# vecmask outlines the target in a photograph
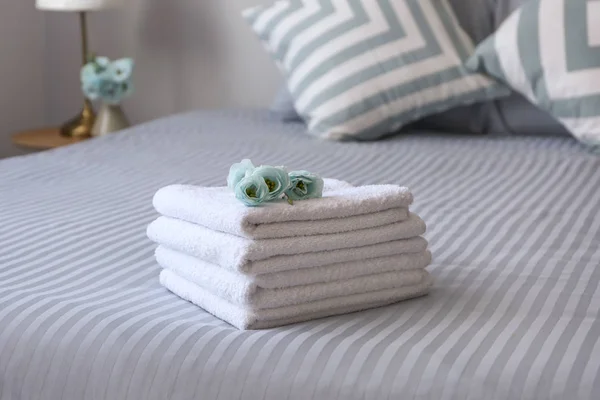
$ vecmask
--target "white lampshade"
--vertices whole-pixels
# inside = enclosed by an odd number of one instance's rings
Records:
[[[66,11],[91,11],[112,8],[121,4],[121,0],[36,0],[36,7],[41,10]]]

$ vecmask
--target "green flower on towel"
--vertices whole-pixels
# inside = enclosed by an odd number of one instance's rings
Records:
[[[230,168],[229,173],[227,180],[227,185],[230,189],[234,190],[239,182],[245,177],[247,172],[252,172],[255,168],[250,159],[245,159],[238,163],[233,164]]]
[[[252,176],[254,176],[263,179],[269,190],[267,200],[275,200],[281,198],[281,196],[290,186],[290,178],[286,170],[282,167],[260,166],[252,171]]]
[[[250,171],[247,175],[238,182],[235,187],[235,197],[247,206],[257,206],[267,200],[269,195],[269,189],[264,180],[259,176],[253,175]]]
[[[251,160],[245,159],[231,166],[227,180],[227,186],[234,191],[235,197],[247,206],[258,206],[265,202],[286,199],[291,205],[296,200],[302,200],[322,197],[324,183],[321,177],[307,171],[295,171],[288,174],[286,168],[282,167],[265,166],[255,167]]]
[[[289,189],[285,192],[288,198],[292,200],[302,200],[322,197],[324,183],[322,177],[307,171],[294,171],[289,173],[290,180],[291,184]]]

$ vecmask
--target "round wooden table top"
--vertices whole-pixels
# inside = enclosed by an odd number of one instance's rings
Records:
[[[50,149],[80,142],[87,139],[85,138],[72,138],[61,136],[59,128],[44,128],[42,129],[38,129],[20,132],[12,136],[12,142],[17,145],[29,148],[38,149]]]

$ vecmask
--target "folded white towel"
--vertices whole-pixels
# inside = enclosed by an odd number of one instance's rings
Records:
[[[286,287],[273,289],[262,288],[255,283],[252,277],[233,272],[217,266],[165,248],[157,249],[156,255],[159,263],[163,268],[173,271],[178,275],[218,296],[235,304],[258,309],[279,307],[309,302],[327,298],[372,291],[376,291],[414,285],[420,282],[423,278],[425,264],[419,269],[404,269],[394,270],[394,265],[387,265],[388,272],[375,272],[370,270],[370,266],[378,267],[382,264],[392,264],[391,260],[380,259],[364,260],[362,269],[368,271],[360,275],[333,280],[317,282],[311,284],[297,285],[290,281]],[[313,276],[314,267],[292,272]],[[417,257],[423,258],[424,253],[417,253]],[[318,267],[317,270],[322,270],[330,267]],[[406,268],[406,262],[401,267]],[[268,277],[269,273],[261,276]],[[394,261],[398,262],[397,255]]]
[[[162,268],[170,269],[189,280],[207,289],[215,288],[219,291],[234,293],[253,293],[260,289],[276,289],[297,286],[331,282],[387,272],[405,271],[424,268],[430,264],[432,257],[430,251],[425,251],[349,261],[309,268],[302,268],[288,271],[255,275],[248,275],[233,271],[166,247],[161,245],[156,249],[155,254],[157,261]]]
[[[425,232],[425,224],[418,216],[411,214],[408,220],[379,227],[364,229],[358,231],[321,235],[271,239],[253,240],[217,231],[195,224],[167,217],[160,217],[149,225],[147,231],[148,237],[155,242],[218,265],[251,274],[256,274],[296,269],[303,262],[285,264],[285,262],[295,260],[283,259],[275,260],[274,268],[266,268],[261,262],[271,261],[278,256],[306,258],[308,254],[366,246],[416,237]],[[306,263],[306,267],[326,265],[337,261]],[[356,259],[368,257],[362,256]]]
[[[298,285],[307,285],[322,282],[331,282],[343,279],[348,279],[365,275],[372,273],[377,273],[425,268],[431,263],[432,256],[429,251],[424,251],[413,254],[409,253],[358,260],[346,262],[339,262],[332,264],[310,268],[304,268],[288,271],[278,272],[253,276],[255,283],[260,287],[270,289],[286,287],[288,282],[293,282]]]
[[[214,230],[254,239],[275,238],[345,232],[384,225],[409,218],[407,207],[412,203],[413,197],[407,188],[391,185],[379,185],[354,187],[344,181],[326,180],[322,198],[295,202],[293,206],[283,202],[268,203],[260,207],[246,207],[235,198],[231,190],[225,187],[201,187],[186,185],[171,185],[158,190],[153,199],[153,204],[157,211],[163,215],[198,224]]]
[[[296,305],[260,310],[250,310],[233,304],[209,292],[179,276],[170,270],[163,270],[160,275],[160,281],[163,286],[181,298],[191,302],[217,317],[240,329],[263,329],[340,314],[348,313],[391,304],[399,301],[424,295],[428,293],[432,283],[431,279],[428,274],[418,285],[330,298]]]

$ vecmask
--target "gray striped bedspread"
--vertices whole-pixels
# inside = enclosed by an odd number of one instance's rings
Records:
[[[262,111],[206,111],[175,116],[136,127],[123,133],[56,150],[0,161],[0,400],[319,399],[600,399],[600,159],[569,138],[475,137],[415,133],[373,143],[336,143],[320,141],[304,134],[302,125],[281,125]],[[428,236],[435,259],[430,271],[437,281],[430,296],[383,308],[262,331],[239,331],[159,287],[159,268],[153,259],[153,245],[145,238],[145,227],[155,216],[150,200],[157,189],[171,183],[223,185],[230,164],[246,157],[260,163],[301,167],[358,184],[395,183],[410,186],[416,198],[414,209],[428,224]]]

